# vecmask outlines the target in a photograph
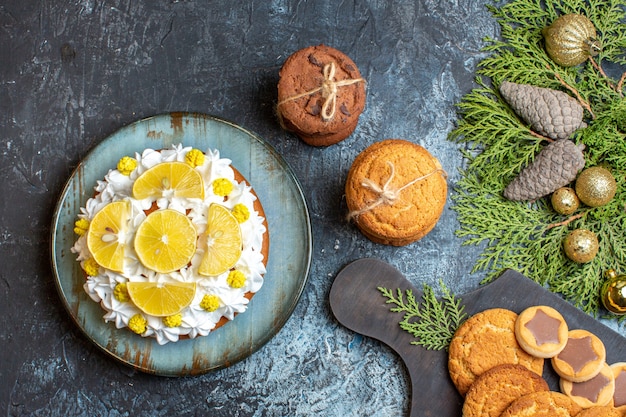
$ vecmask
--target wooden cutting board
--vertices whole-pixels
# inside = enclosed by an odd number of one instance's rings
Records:
[[[446,351],[431,351],[410,343],[416,339],[398,326],[404,314],[390,312],[394,304],[386,304],[386,299],[377,288],[382,287],[395,291],[411,289],[417,301],[421,300],[423,292],[414,286],[394,267],[380,260],[367,258],[355,261],[348,265],[336,276],[330,292],[330,306],[339,323],[358,333],[384,342],[400,356],[406,366],[411,382],[411,399],[410,416],[459,417],[462,407],[462,398],[457,392],[448,375]],[[457,295],[469,316],[489,308],[506,308],[519,313],[531,305],[548,305],[557,309],[565,318],[570,329],[583,328],[592,332],[602,339],[607,349],[607,363],[626,361],[626,339],[616,332],[571,305],[518,272],[507,270],[495,281],[467,294]],[[553,390],[559,391],[558,377],[551,368],[550,361],[545,361],[543,376]]]

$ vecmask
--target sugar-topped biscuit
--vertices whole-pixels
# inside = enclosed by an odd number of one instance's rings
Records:
[[[528,394],[514,401],[501,415],[501,417],[575,417],[582,410],[580,406],[564,394],[552,391],[541,391]]]
[[[463,417],[498,417],[512,402],[526,394],[538,391],[549,391],[548,383],[540,376],[521,365],[503,364],[494,367],[479,376],[471,385],[466,395],[462,411]]]
[[[594,406],[583,410],[575,416],[577,417],[622,417],[622,415],[616,408],[609,406]]]
[[[514,327],[517,316],[515,312],[500,308],[494,308],[477,313],[465,321],[457,330],[450,343],[448,367],[450,376],[459,393],[464,396],[478,376],[498,365],[507,364],[521,364],[538,375],[542,375],[544,359],[533,356],[527,353],[519,346],[514,333]]]
[[[407,245],[422,238],[434,228],[442,213],[446,202],[447,194],[446,174],[439,161],[420,145],[401,139],[387,139],[373,144],[360,153],[354,161],[349,171],[345,187],[346,202],[349,212],[348,217],[353,220],[364,235],[374,242],[397,246]]]

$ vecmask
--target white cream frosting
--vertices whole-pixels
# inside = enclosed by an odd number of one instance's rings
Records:
[[[130,318],[139,313],[147,319],[147,329],[141,336],[155,338],[159,344],[178,341],[181,336],[192,338],[208,335],[223,316],[232,321],[236,315],[245,312],[249,301],[244,294],[257,292],[263,284],[263,276],[266,272],[263,255],[261,250],[266,229],[263,217],[253,208],[256,197],[252,192],[252,188],[244,182],[237,183],[230,159],[221,158],[218,150],[206,150],[204,163],[196,168],[203,178],[205,186],[205,200],[165,196],[155,201],[159,209],[170,208],[186,214],[201,234],[206,228],[208,207],[215,202],[231,209],[237,204],[244,204],[250,212],[250,217],[240,225],[243,239],[242,255],[234,268],[244,273],[246,279],[243,288],[232,288],[227,282],[228,272],[215,277],[208,277],[198,274],[197,270],[203,255],[201,240],[189,266],[170,274],[160,274],[143,266],[134,252],[132,243],[136,229],[146,217],[144,210],[148,210],[155,200],[150,198],[139,200],[132,198],[132,187],[135,180],[148,169],[162,162],[185,161],[185,156],[192,148],[179,145],[163,150],[147,149],[135,156],[137,167],[128,176],[112,168],[94,187],[96,194],[86,202],[85,207],[81,207],[78,217],[90,221],[98,211],[113,201],[126,200],[131,201],[131,217],[126,235],[126,245],[123,272],[119,273],[100,267],[97,276],[88,276],[83,288],[92,300],[99,303],[105,312],[103,317],[106,322],[113,322],[117,328],[128,327]],[[113,292],[118,283],[149,280],[154,282],[174,281],[196,282],[196,294],[191,304],[182,311],[182,324],[177,327],[167,327],[161,318],[145,314],[131,302],[121,302],[114,297]],[[212,182],[219,178],[225,178],[233,182],[233,190],[226,198],[213,194]],[[77,254],[77,260],[82,264],[92,256],[87,248],[86,234],[77,239],[71,250]],[[211,313],[199,305],[206,294],[218,295],[220,302],[219,308]]]

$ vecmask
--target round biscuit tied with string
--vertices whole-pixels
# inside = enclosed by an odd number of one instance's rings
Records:
[[[364,235],[374,242],[396,246],[403,246],[421,239],[433,229],[441,216],[447,197],[447,175],[438,160],[420,145],[401,139],[388,139],[372,145],[358,155],[349,172],[345,187],[348,210],[348,219],[353,220]]]
[[[322,120],[327,121],[333,120],[337,110],[337,97],[339,88],[362,82],[364,82],[363,78],[335,80],[336,65],[333,61],[324,65],[322,71],[323,79],[320,86],[305,92],[288,97],[277,104],[279,107],[288,102],[304,97],[310,96],[321,91],[321,95],[324,100],[320,113]]]

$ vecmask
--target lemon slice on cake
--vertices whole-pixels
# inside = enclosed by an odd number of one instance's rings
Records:
[[[218,204],[211,204],[208,209],[208,213],[206,235],[206,250],[198,270],[199,274],[207,276],[217,276],[227,271],[233,267],[240,258],[242,251],[242,238],[240,226],[237,220],[230,210],[223,206]]]
[[[204,199],[204,182],[200,172],[196,170],[188,164],[183,162],[165,162],[156,165],[146,171],[137,178],[133,185],[132,193],[134,198],[138,199],[168,197],[195,198]]]
[[[169,273],[180,269],[189,263],[195,252],[196,248],[197,235],[195,227],[187,216],[177,211],[170,209],[166,209],[151,212],[139,226],[135,234],[134,247],[140,261],[146,267],[160,273]]]
[[[87,246],[94,260],[103,267],[118,272],[122,272],[124,264],[124,252],[127,227],[130,215],[130,203],[126,200],[109,203],[103,207],[93,218],[90,223],[87,233]]]
[[[163,283],[155,282],[128,282],[127,287],[128,293],[132,302],[141,310],[145,313],[154,316],[161,317],[170,316],[178,313],[183,309],[191,304],[195,296],[196,286],[196,282],[167,282]]]

